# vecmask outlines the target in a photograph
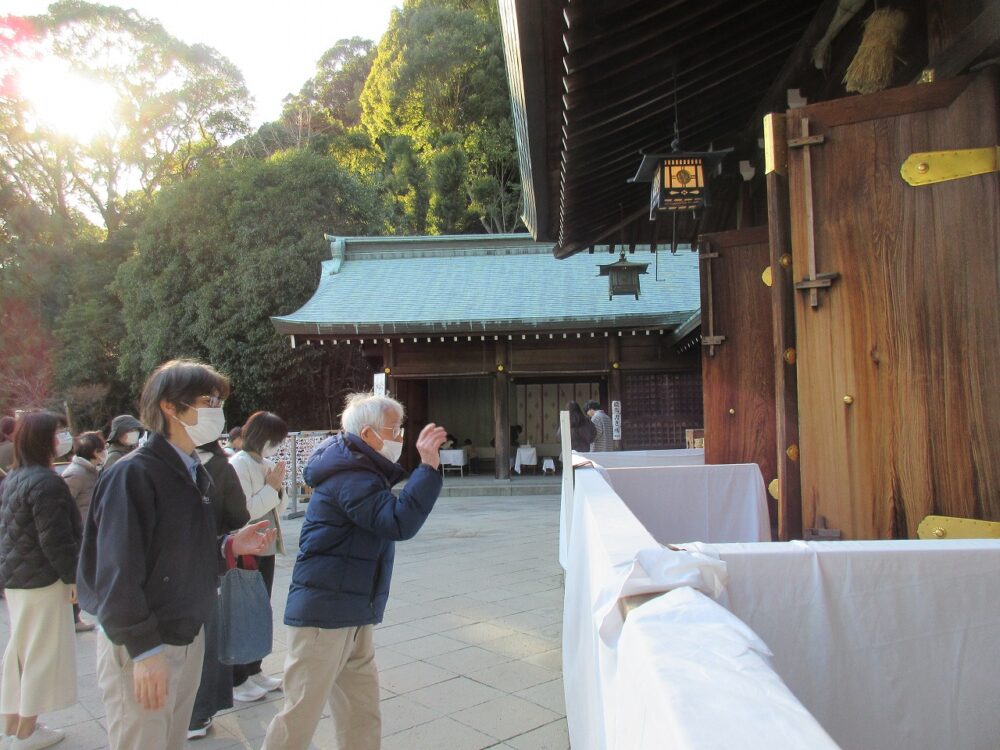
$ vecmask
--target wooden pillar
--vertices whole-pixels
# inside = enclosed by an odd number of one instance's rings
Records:
[[[620,338],[615,331],[611,331],[608,340],[608,346],[607,350],[609,371],[608,388],[608,403],[604,405],[606,409],[606,413],[610,416],[612,412],[612,401],[622,401],[623,392],[622,387],[622,379],[620,365]],[[622,440],[614,440],[615,450],[622,450]]]
[[[509,361],[506,341],[498,340],[496,345],[495,368],[493,387],[494,435],[495,455],[495,479],[510,479],[510,446],[509,381],[508,369]]]
[[[769,238],[772,279],[771,294],[774,351],[777,461],[778,471],[778,535],[783,540],[802,537],[802,507],[800,470],[798,451],[799,436],[797,386],[797,374],[795,362],[796,333],[794,311],[794,273],[791,263],[791,237],[787,167],[787,146],[784,114],[770,114],[765,117],[766,184],[767,189]]]

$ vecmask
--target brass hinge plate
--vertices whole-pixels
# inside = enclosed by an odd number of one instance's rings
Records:
[[[959,150],[913,153],[905,160],[900,169],[900,175],[910,186],[920,186],[1000,171],[1000,145],[983,148]]]
[[[1000,523],[975,519],[928,515],[920,523],[917,530],[918,538],[923,539],[945,539],[1000,538]]]

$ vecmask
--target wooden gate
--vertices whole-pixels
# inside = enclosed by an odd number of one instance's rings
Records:
[[[797,344],[802,510],[806,527],[825,522],[853,539],[915,537],[918,522],[929,513],[1000,520],[1000,192],[996,173],[913,188],[900,178],[900,166],[911,153],[996,146],[1000,141],[996,79],[983,73],[977,77],[908,87],[789,110],[786,121]]]
[[[775,395],[770,291],[761,276],[770,263],[768,227],[753,228],[702,235],[699,240],[701,263],[702,335],[702,374],[704,398],[705,457],[707,464],[758,463],[766,485],[777,477],[777,449],[775,433]],[[772,525],[777,520],[772,503]]]

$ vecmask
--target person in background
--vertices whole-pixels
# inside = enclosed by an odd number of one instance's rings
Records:
[[[13,434],[17,420],[10,416],[3,416],[0,420],[0,472],[6,473],[10,471],[12,467],[14,458]]]
[[[219,661],[217,607],[212,607],[204,626],[205,646],[201,679],[189,723],[187,740],[199,739],[208,735],[215,713],[233,706],[233,667]],[[213,481],[207,495],[211,499],[216,526],[216,534],[222,535],[239,529],[247,524],[250,519],[244,494],[239,479],[219,441],[214,441],[198,447],[197,456]]]
[[[596,429],[596,435],[592,442],[591,450],[595,452],[614,451],[613,426],[611,418],[602,408],[599,402],[595,400],[589,400],[585,407],[586,415],[590,418]]]
[[[140,399],[142,419],[152,432],[146,443],[101,473],[84,531],[78,575],[81,607],[98,618],[97,679],[102,693],[110,750],[182,750],[201,676],[204,648],[203,626],[216,602],[219,573],[225,554],[258,554],[275,539],[265,521],[221,538],[217,536],[213,504],[206,494],[212,481],[194,449],[218,438],[224,425],[223,400],[229,393],[229,380],[209,366],[187,360],[174,360],[161,365],[147,379]]]
[[[285,462],[272,460],[288,433],[287,423],[271,412],[260,411],[251,415],[242,428],[243,449],[229,459],[239,478],[249,515],[254,521],[267,520],[277,532],[275,543],[257,557],[257,568],[263,577],[269,596],[272,592],[276,553],[285,554],[279,518],[285,500],[282,490],[285,473]],[[260,660],[247,665],[236,665],[233,669],[233,700],[250,702],[262,699],[268,692],[281,688],[282,680],[263,674]]]
[[[106,443],[100,432],[86,432],[77,436],[74,446],[74,456],[62,476],[68,487],[81,516],[81,520],[87,518],[98,476],[98,472],[107,457]],[[93,630],[95,626],[81,618],[79,604],[73,604],[75,626],[76,632],[85,632]]]
[[[230,456],[234,455],[243,449],[242,426],[235,426],[228,432],[229,447],[226,452]]]
[[[63,423],[61,417],[44,411],[21,415],[14,436],[14,464],[0,491],[0,586],[5,587],[11,630],[3,660],[0,711],[4,719],[5,746],[15,750],[39,750],[64,740],[64,733],[37,722],[38,715],[73,706],[76,702],[76,657],[70,605],[76,602],[76,572],[81,536],[80,516],[66,484],[52,469],[56,453],[68,451],[56,435]]]
[[[566,408],[569,413],[571,448],[577,452],[588,452],[596,433],[596,428],[583,412],[577,401],[569,401]],[[561,431],[561,425],[556,434],[560,437]]]
[[[397,463],[402,451],[404,406],[388,396],[361,393],[350,396],[340,420],[346,433],[323,440],[309,460],[303,477],[315,490],[307,508],[285,614],[288,631],[288,652],[285,663],[285,704],[268,728],[262,750],[307,750],[327,703],[335,722],[329,747],[339,750],[376,750],[380,747],[381,719],[373,627],[382,620],[388,597],[394,557],[394,542],[414,537],[431,513],[443,483],[439,470],[439,451],[446,438],[445,428],[430,424],[424,427],[415,443],[422,462],[413,472],[398,498],[390,489],[408,475]]]
[[[107,439],[108,455],[103,468],[106,472],[121,458],[134,450],[139,441],[140,435],[144,428],[141,422],[133,416],[126,414],[115,417],[112,422],[110,431]]]

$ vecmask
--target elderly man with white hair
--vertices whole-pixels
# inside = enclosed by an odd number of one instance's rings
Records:
[[[432,510],[442,486],[438,452],[446,437],[446,429],[428,423],[415,442],[422,461],[397,497],[390,489],[407,475],[397,463],[403,447],[404,406],[392,398],[365,393],[350,395],[340,421],[344,432],[325,440],[310,458],[304,472],[305,481],[314,488],[301,533],[284,619],[289,632],[284,673],[285,706],[268,727],[263,750],[307,750],[327,702],[335,724],[335,747],[341,750],[374,750],[380,747],[381,727],[377,668],[374,659],[373,627],[382,621],[392,573],[395,541],[413,538]]]

